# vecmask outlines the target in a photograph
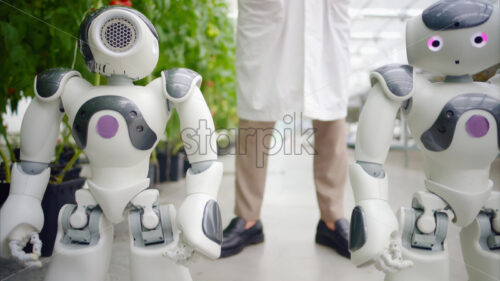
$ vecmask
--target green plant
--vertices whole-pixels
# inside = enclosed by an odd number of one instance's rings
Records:
[[[5,141],[6,145],[9,155],[11,161],[9,161],[9,159],[5,153],[0,149],[0,158],[2,159],[3,165],[2,169],[3,168],[5,176],[5,181],[9,184],[11,180],[10,165],[11,162],[16,162],[17,160],[9,140],[8,139],[7,131],[6,127],[2,124],[0,124],[0,133]]]
[[[38,1],[16,0],[8,0],[0,2],[0,31],[2,43],[0,47],[0,61],[1,69],[0,82],[2,94],[0,100],[0,112],[4,112],[8,104],[14,111],[20,99],[24,96],[33,96],[33,79],[36,74],[46,69],[54,67],[66,67],[71,68],[73,60],[74,49],[78,27],[83,15],[92,7],[92,1],[66,1],[62,6],[60,1],[46,0]],[[85,70],[83,59],[77,56],[75,68],[82,72],[86,78],[91,78],[91,74]]]
[[[225,0],[208,0],[204,1],[190,0],[174,0],[166,1],[146,0],[144,1],[133,1],[133,7],[144,13],[150,19],[157,30],[160,40],[160,59],[152,76],[158,77],[163,70],[175,67],[184,67],[192,69],[201,74],[204,80],[201,89],[213,116],[216,129],[226,128],[236,126],[237,119],[236,114],[236,75],[234,65],[235,55],[234,24],[227,16],[227,4]],[[175,154],[182,149],[182,143],[180,137],[180,128],[178,115],[174,112],[169,120],[166,132],[170,150]]]

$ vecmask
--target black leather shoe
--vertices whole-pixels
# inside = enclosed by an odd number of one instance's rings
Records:
[[[323,221],[320,220],[317,227],[317,231],[315,240],[317,244],[320,244],[331,248],[337,251],[341,255],[345,257],[350,259],[350,253],[348,249],[349,229],[349,222],[345,219],[340,219],[335,222],[335,231],[330,230]]]
[[[243,218],[235,217],[230,223],[228,227],[223,231],[223,239],[221,253],[221,257],[228,257],[236,254],[240,252],[247,246],[260,243],[264,241],[263,226],[259,219],[255,225],[245,231],[245,226],[246,222]]]

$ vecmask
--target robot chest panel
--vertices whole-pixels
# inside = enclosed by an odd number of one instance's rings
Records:
[[[467,159],[481,158],[488,162],[491,157],[496,156],[500,146],[500,133],[498,126],[500,119],[500,101],[497,93],[488,88],[475,87],[471,86],[460,89],[453,87],[449,89],[443,85],[429,89],[426,93],[419,93],[413,98],[409,121],[410,129],[422,150],[427,154],[435,154],[442,158],[446,154],[453,154],[450,159],[467,161]]]
[[[66,111],[72,123],[73,136],[78,145],[85,150],[88,154],[94,152],[102,153],[111,157],[117,154],[132,154],[136,152],[149,152],[157,142],[165,127],[168,116],[167,104],[165,99],[143,87],[128,87],[107,86],[95,88],[75,100],[70,106],[66,106],[67,101],[63,101]]]

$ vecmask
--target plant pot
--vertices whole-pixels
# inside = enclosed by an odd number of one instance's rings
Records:
[[[63,180],[63,182],[72,180],[80,178],[80,173],[82,169],[82,167],[80,166],[69,169],[65,174]]]
[[[66,204],[76,204],[75,197],[75,192],[83,186],[85,182],[84,177],[71,180],[58,184],[48,184],[47,188],[42,201],[42,207],[44,214],[44,225],[40,233],[40,238],[43,243],[42,252],[42,256],[46,257],[52,255],[54,245],[58,226],[58,217],[61,207]]]
[[[159,181],[160,182],[164,182],[168,180],[169,171],[169,167],[168,162],[169,155],[168,151],[157,150],[158,169]]]
[[[149,180],[150,178],[150,184],[148,188],[153,188],[155,184],[159,183],[159,167],[158,163],[150,163],[149,165],[148,176]]]
[[[10,183],[6,182],[6,176],[4,167],[4,164],[3,161],[0,165],[0,209],[6,200],[9,194],[10,190]]]
[[[0,184],[0,209],[3,205],[3,204],[6,200],[9,194],[10,188],[10,183],[2,182]]]
[[[179,153],[170,157],[170,161],[169,180],[172,181],[177,181],[183,177],[184,173],[184,162],[185,158],[187,158],[185,154],[181,152],[179,152]]]
[[[185,177],[188,170],[191,166],[190,162],[189,161],[187,155],[184,160],[183,175]]]

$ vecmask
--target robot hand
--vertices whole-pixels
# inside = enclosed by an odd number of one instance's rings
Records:
[[[16,259],[27,267],[40,267],[43,265],[39,259],[41,252],[42,242],[39,238],[38,233],[33,231],[29,237],[29,241],[32,245],[32,253],[27,253],[23,251],[23,247],[24,248],[28,242],[26,238],[26,234],[30,232],[25,230],[28,229],[24,229],[19,231],[15,230],[14,232],[22,232],[23,240],[11,240],[9,243],[9,247],[11,251],[11,255]]]
[[[398,223],[395,215],[386,200],[378,199],[368,199],[360,201],[353,211],[351,222],[350,242],[351,258],[351,262],[355,265],[359,267],[368,265],[388,257],[392,257],[393,250],[391,237],[395,237],[398,231]]]
[[[50,169],[46,168],[37,174],[27,174],[16,162],[12,169],[12,178],[10,194],[7,200],[0,211],[0,252],[3,257],[13,257],[19,260],[28,266],[42,266],[38,260],[41,250],[42,245],[37,233],[42,229],[44,221],[43,212],[41,206],[41,202],[50,174]],[[33,246],[33,253],[24,253],[22,249],[29,241]]]
[[[199,193],[190,195],[183,202],[178,212],[177,219],[177,225],[181,232],[183,238],[180,240],[187,244],[187,249],[191,248],[195,251],[211,259],[216,259],[220,256],[221,246],[221,238],[219,234],[222,230],[220,222],[220,214],[217,203],[214,198],[206,194]]]
[[[398,233],[398,222],[395,215],[387,201],[388,195],[388,184],[385,172],[380,164],[365,162],[358,162],[350,165],[350,176],[357,205],[353,211],[351,222],[350,240],[351,262],[358,267],[376,263],[376,268],[383,271],[397,271],[412,266],[412,262],[403,260],[402,257],[401,245]]]
[[[41,263],[39,259],[41,252],[42,243],[38,236],[37,229],[32,225],[43,225],[43,212],[39,201],[35,202],[35,198],[13,194],[8,198],[0,212],[0,237],[2,245],[2,256],[7,257],[12,257],[28,267],[41,267]],[[32,243],[32,253],[26,253],[22,250],[28,243]],[[27,217],[22,215],[29,213],[33,213]],[[36,215],[41,213],[41,217]]]
[[[391,240],[389,246],[377,260],[375,266],[377,269],[386,273],[391,273],[399,271],[408,268],[413,267],[413,262],[408,260],[403,260],[402,253],[402,248],[400,240],[395,237],[391,237]]]
[[[176,221],[179,229],[182,233],[182,241],[195,251],[211,259],[215,259],[220,256],[222,237],[222,228],[220,210],[216,198],[222,175],[222,164],[218,162],[213,162],[208,169],[196,174],[190,169],[187,173],[186,181],[187,185],[187,195],[184,201],[179,208]]]
[[[193,248],[188,245],[187,245],[181,241],[179,241],[178,245],[174,248],[172,249],[168,249],[163,255],[175,261],[176,263],[187,267],[188,266],[193,263],[194,263],[199,259],[199,255],[195,252]]]

